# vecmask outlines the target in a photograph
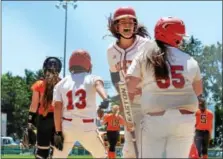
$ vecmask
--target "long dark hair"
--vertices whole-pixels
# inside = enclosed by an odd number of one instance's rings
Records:
[[[147,67],[151,65],[154,69],[154,75],[156,80],[163,79],[168,79],[169,77],[169,68],[168,64],[170,64],[167,58],[167,48],[166,44],[158,40],[155,40],[156,43],[158,47],[158,49],[153,49],[152,55],[151,58],[148,58],[147,56],[147,63],[146,65]]]
[[[118,22],[118,20],[116,21],[113,20],[112,15],[112,13],[108,19],[108,30],[111,32],[112,36],[118,39],[120,39],[120,35],[121,34],[117,33],[115,26]],[[142,24],[138,24],[137,20],[136,22],[135,20],[136,24],[136,28],[137,27],[135,31],[135,35],[138,35],[145,38],[148,37],[146,38],[151,38],[149,33],[148,32],[146,27]]]
[[[44,78],[44,82],[45,88],[42,100],[42,105],[44,109],[43,117],[44,115],[45,117],[48,113],[49,108],[52,103],[53,97],[53,91],[54,87],[61,79],[59,77],[59,73],[55,71],[52,72],[52,77],[48,79],[49,78]]]

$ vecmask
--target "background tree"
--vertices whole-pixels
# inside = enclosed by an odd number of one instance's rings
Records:
[[[21,138],[23,130],[24,127],[27,126],[27,122],[28,112],[29,107],[32,93],[30,88],[31,86],[36,80],[41,78],[43,74],[41,70],[37,71],[38,72],[33,72],[29,70],[25,70],[25,77],[15,76],[14,76],[9,72],[5,74],[2,75],[1,80],[1,108],[2,112],[7,114],[7,135],[12,136],[15,134],[20,138]]]
[[[215,124],[216,140],[220,140],[223,136],[222,136],[221,132],[223,132],[223,117],[222,96],[222,44],[218,42],[215,44],[203,46],[201,42],[197,39],[192,36],[188,41],[184,41],[182,48],[185,51],[192,56],[198,61],[201,71],[203,79],[204,93],[203,95],[206,97],[208,105],[214,105],[215,109]],[[223,144],[223,141],[219,141],[219,143]]]

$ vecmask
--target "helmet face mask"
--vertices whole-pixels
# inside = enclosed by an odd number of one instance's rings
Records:
[[[114,13],[113,17],[110,18],[109,23],[109,29],[116,38],[120,39],[121,37],[127,39],[131,39],[135,35],[138,23],[137,22],[136,14],[134,9],[130,7],[121,7],[117,9],[116,9]]]
[[[132,37],[134,35],[137,25],[137,23],[135,19],[131,18],[123,18],[119,20],[118,20],[116,24],[116,32],[122,35],[120,36],[123,37],[127,39]]]

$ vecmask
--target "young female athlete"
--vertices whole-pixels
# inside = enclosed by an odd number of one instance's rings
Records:
[[[154,29],[155,40],[153,44],[149,43],[145,50],[135,58],[127,73],[127,79],[126,77],[129,92],[134,92],[138,83],[142,81],[142,90],[141,105],[144,116],[141,123],[142,129],[142,149],[141,154],[143,158],[162,158],[163,151],[166,151],[166,158],[188,158],[190,149],[194,138],[195,113],[198,106],[198,101],[197,97],[202,93],[202,82],[199,65],[195,59],[189,55],[178,49],[182,41],[185,34],[185,27],[184,23],[181,19],[173,17],[165,17],[158,20]]]
[[[120,126],[124,126],[125,124],[127,127],[127,124],[124,119],[119,113],[120,112],[119,107],[118,105],[114,105],[113,107],[112,105],[112,109],[111,113],[106,114],[103,118],[103,123],[101,124],[106,124],[107,126],[107,136],[109,144],[108,158],[115,158],[116,156],[115,152],[115,148],[119,138],[120,134],[119,135],[120,130]]]
[[[109,30],[114,37],[116,38],[116,42],[110,45],[107,51],[107,56],[111,78],[113,84],[119,93],[119,90],[117,84],[120,81],[124,81],[127,70],[130,65],[132,61],[138,53],[143,48],[145,43],[149,41],[148,37],[149,37],[147,30],[143,25],[139,24],[138,19],[136,13],[134,9],[130,7],[121,7],[115,10],[114,15],[109,18],[108,23]],[[135,128],[137,138],[140,134],[138,126],[142,116],[140,112],[140,106],[139,102],[141,90],[139,86],[137,91],[131,94],[131,98],[135,95],[132,105],[132,109],[135,123],[136,123],[136,130]],[[131,136],[129,132],[125,130],[125,141],[123,149],[123,158],[135,158],[134,149]],[[122,110],[122,105],[120,109]]]
[[[201,95],[198,99],[199,101],[199,110],[197,110],[196,115],[196,119],[195,130],[196,128],[195,135],[195,142],[198,152],[200,158],[208,158],[208,150],[209,144],[211,137],[211,136],[213,129],[213,114],[208,108],[207,110],[206,104],[205,97],[204,99]]]
[[[60,60],[58,58],[54,57],[48,57],[43,64],[44,78],[45,79],[36,81],[33,85],[32,88],[33,93],[32,94],[32,100],[29,111],[28,124],[29,134],[29,138],[33,139],[32,135],[33,130],[33,126],[36,126],[37,130],[37,144],[36,159],[48,158],[53,154],[51,153],[50,155],[50,150],[52,150],[53,142],[53,137],[55,132],[54,123],[54,110],[51,104],[52,103],[54,86],[60,81],[59,74],[61,70],[62,65]],[[36,142],[32,142],[33,145]],[[37,118],[37,122],[35,122],[36,120]]]
[[[106,158],[106,150],[104,146],[103,141],[98,131],[97,126],[95,122],[97,105],[96,104],[96,94],[100,95],[103,100],[101,103],[100,108],[108,108],[109,104],[108,96],[106,92],[104,87],[104,83],[101,77],[91,74],[92,68],[91,57],[87,50],[79,49],[73,52],[70,57],[69,62],[69,68],[70,74],[61,80],[54,88],[53,99],[53,103],[55,107],[54,115],[55,119],[55,126],[56,132],[54,138],[55,148],[53,154],[53,158],[67,158],[69,154],[72,149],[75,142],[78,141],[82,144],[85,149],[90,152],[93,158]]]

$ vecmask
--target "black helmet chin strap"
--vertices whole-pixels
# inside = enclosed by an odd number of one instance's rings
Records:
[[[134,32],[131,37],[126,37],[119,33],[117,34],[121,35],[119,36],[125,39],[131,39],[135,36]]]
[[[124,36],[118,32],[116,33],[120,36],[119,37],[121,37],[125,39],[133,39],[131,38],[135,37],[136,33],[136,30],[137,26],[134,27],[134,31],[132,35],[133,36],[127,37]],[[126,29],[126,32],[130,30],[128,29]],[[119,39],[120,39],[121,38],[119,38]]]

